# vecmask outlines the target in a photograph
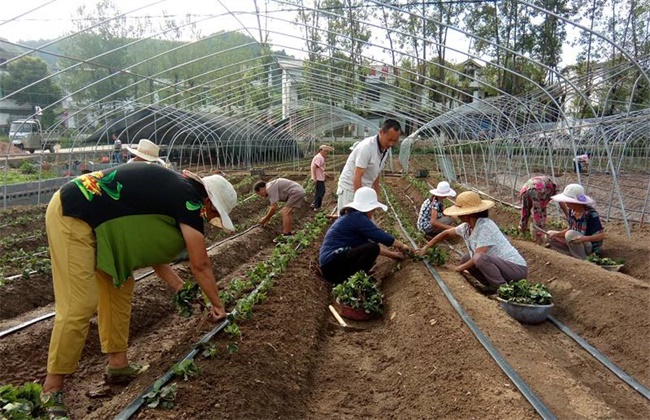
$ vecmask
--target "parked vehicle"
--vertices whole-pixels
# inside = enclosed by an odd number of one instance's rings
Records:
[[[59,143],[59,137],[49,137],[45,138],[40,121],[35,119],[29,119],[27,120],[16,120],[12,122],[9,131],[9,138],[12,145],[24,150],[34,153],[35,150],[48,150],[54,154],[56,150],[55,146]]]

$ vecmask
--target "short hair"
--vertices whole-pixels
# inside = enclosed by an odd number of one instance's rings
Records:
[[[259,181],[255,183],[253,189],[254,187],[254,192],[258,193],[260,189],[266,187],[266,182],[264,181]]]
[[[400,124],[397,120],[393,119],[386,119],[383,123],[381,127],[381,130],[385,132],[391,129],[393,129],[401,133],[402,129]]]

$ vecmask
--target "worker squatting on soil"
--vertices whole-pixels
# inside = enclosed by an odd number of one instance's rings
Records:
[[[398,260],[404,260],[404,254],[381,247],[380,244],[406,251],[412,251],[411,247],[394,238],[390,235],[376,226],[372,220],[375,210],[380,208],[385,211],[388,207],[378,201],[376,191],[369,187],[361,187],[355,192],[353,201],[345,206],[341,211],[341,215],[327,231],[320,250],[319,261],[320,268],[325,280],[334,284],[342,283],[355,273],[362,270],[368,275],[379,254]]]
[[[457,216],[463,223],[456,227],[448,229],[437,235],[418,251],[423,256],[430,247],[446,239],[459,236],[464,240],[469,252],[462,256],[460,265],[452,268],[457,272],[462,273],[467,270],[473,276],[485,287],[479,290],[485,293],[494,293],[499,286],[508,282],[527,278],[528,268],[525,260],[511,244],[495,223],[489,217],[488,209],[494,206],[494,202],[489,200],[482,200],[477,193],[470,191],[459,193],[454,205],[444,210],[444,214],[448,216]]]
[[[548,231],[550,246],[560,252],[582,260],[586,259],[589,254],[600,254],[605,234],[597,211],[593,208],[594,200],[585,194],[584,188],[579,184],[568,184],[562,193],[551,197],[554,201],[565,203],[569,210],[567,218],[568,228],[561,231]]]
[[[259,180],[254,186],[254,192],[261,197],[268,198],[270,202],[270,206],[268,212],[259,222],[263,226],[267,224],[271,218],[277,211],[279,202],[286,202],[282,210],[282,234],[286,236],[292,235],[292,223],[293,219],[292,214],[293,210],[303,206],[306,193],[300,184],[290,180],[282,178],[278,178],[268,183]]]
[[[339,211],[353,200],[354,192],[362,186],[371,187],[379,194],[379,176],[387,161],[388,152],[399,140],[401,129],[399,122],[393,119],[386,119],[377,135],[366,138],[357,144],[352,150],[340,175],[337,188],[338,204]]]
[[[184,247],[188,251],[191,270],[197,282],[211,303],[211,315],[215,321],[225,318],[226,312],[220,298],[204,239],[204,219],[225,230],[235,230],[228,215],[237,203],[237,193],[226,179],[216,174],[201,178],[187,171],[182,175],[158,165],[137,162],[83,175],[64,185],[51,199],[46,212],[46,227],[52,264],[52,272],[55,296],[55,319],[49,348],[47,374],[41,398],[47,407],[50,416],[66,416],[63,400],[64,377],[76,370],[87,335],[90,319],[97,310],[101,351],[108,354],[107,383],[128,383],[143,371],[143,367],[128,363],[127,352],[132,295],[134,288],[133,270],[140,267],[153,266],[158,276],[170,284],[175,284],[180,279],[168,264]]]
[[[521,232],[525,232],[528,228],[531,212],[533,221],[530,232],[536,243],[540,245],[544,243],[547,215],[547,208],[552,196],[557,194],[558,188],[557,184],[548,176],[535,176],[526,181],[520,190],[521,206],[521,218],[519,228]],[[564,214],[568,216],[568,211],[564,203],[560,203],[560,207]]]
[[[456,193],[446,181],[440,181],[436,188],[430,190],[431,197],[426,199],[421,206],[419,213],[417,224],[418,229],[424,233],[426,238],[429,239],[446,229],[453,228],[454,223],[452,218],[443,214],[444,208],[443,199],[449,197],[455,197]]]

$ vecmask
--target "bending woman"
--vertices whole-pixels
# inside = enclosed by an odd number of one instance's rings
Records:
[[[355,192],[353,201],[344,207],[341,211],[341,215],[329,229],[325,236],[320,250],[319,261],[320,268],[325,280],[334,284],[338,284],[345,281],[352,275],[361,270],[368,274],[380,254],[396,260],[404,259],[403,253],[380,247],[380,244],[404,250],[412,250],[409,246],[396,239],[376,226],[371,219],[376,209],[380,208],[385,211],[387,207],[378,201],[375,189],[368,187],[361,187]]]
[[[437,235],[418,251],[424,255],[429,248],[444,240],[458,236],[463,238],[469,252],[462,256],[461,265],[453,267],[453,271],[462,272],[467,270],[482,284],[489,287],[491,291],[496,289],[500,285],[527,277],[528,269],[526,262],[495,224],[488,216],[488,209],[494,206],[494,202],[489,200],[483,200],[474,192],[469,191],[458,194],[456,205],[444,210],[444,214],[450,216],[457,216],[463,223],[456,227],[448,229]]]

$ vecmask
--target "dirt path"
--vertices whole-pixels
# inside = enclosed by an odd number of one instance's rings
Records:
[[[458,316],[422,264],[406,261],[397,272],[392,261],[382,258],[376,271],[388,304],[383,318],[360,325],[361,331],[341,331],[326,308],[331,301],[330,286],[319,278],[317,258],[320,241],[316,241],[276,281],[267,301],[255,307],[253,319],[238,323],[243,335],[237,353],[229,354],[225,347],[233,341],[220,335],[215,342],[219,350],[216,359],[196,358],[204,374],[188,381],[177,380],[176,406],[172,410],[142,409],[136,418],[226,418],[538,418],[536,412],[499,369]],[[559,418],[650,418],[650,404],[601,367],[550,324],[526,327],[509,318],[495,302],[477,293],[461,276],[443,267],[438,272],[464,308],[516,370]],[[650,362],[647,341],[650,336],[650,286],[644,271],[639,277],[607,272],[589,263],[577,261],[523,241],[513,241],[530,265],[530,280],[547,282],[557,301],[554,315],[645,385],[650,386]],[[150,364],[149,372],[127,387],[103,387],[102,378],[105,357],[100,353],[96,328],[93,324],[78,372],[69,379],[66,399],[74,418],[110,419],[178,360],[213,326],[198,316],[187,319],[173,315],[169,289],[152,277],[136,285],[129,355],[134,360]],[[43,378],[51,321],[1,340],[0,383],[17,383]],[[272,240],[279,227],[277,223],[269,229],[256,229],[216,252],[212,267],[219,273],[221,286],[268,256],[274,247]],[[633,241],[624,242],[614,226],[610,240],[621,245],[621,253],[638,250],[648,255],[648,236],[641,235]],[[258,219],[266,208],[264,202],[241,207],[237,223]],[[386,179],[404,208],[414,207],[402,192],[409,186],[400,178]],[[500,224],[510,225],[518,216],[510,211],[498,209],[491,213]],[[328,181],[325,206],[334,206],[334,179]],[[419,204],[422,198],[410,187],[411,200]],[[300,219],[302,223],[312,216],[307,210]]]

